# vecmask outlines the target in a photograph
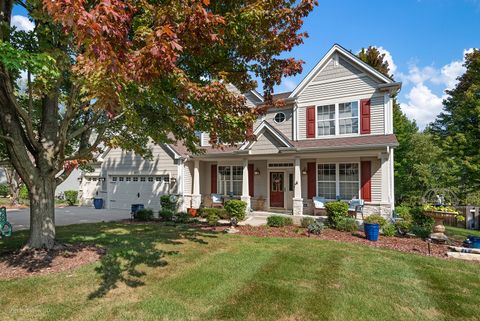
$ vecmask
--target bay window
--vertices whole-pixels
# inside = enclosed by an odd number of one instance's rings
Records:
[[[359,106],[358,101],[350,101],[352,102],[347,102],[336,104],[317,106],[317,136],[330,136],[336,135],[359,134]]]
[[[330,163],[328,164],[317,164],[317,195],[332,200],[337,198],[337,196],[341,199],[348,200],[359,197],[360,183],[359,163]]]
[[[241,195],[242,191],[243,170],[243,166],[236,166],[228,165],[226,166],[218,166],[217,184],[218,188],[218,193],[224,195],[237,195],[235,196]]]

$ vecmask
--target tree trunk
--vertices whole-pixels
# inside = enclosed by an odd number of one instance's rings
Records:
[[[14,206],[19,204],[19,194],[21,183],[21,179],[20,177],[16,171],[12,166],[5,166],[4,170],[5,172],[6,177],[10,195],[10,205]]]
[[[41,176],[30,189],[30,238],[26,247],[35,248],[41,248],[52,249],[55,243],[55,206],[54,208],[55,201],[54,196],[56,185],[55,178]]]

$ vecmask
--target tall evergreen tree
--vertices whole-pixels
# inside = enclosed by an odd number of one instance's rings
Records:
[[[465,54],[465,62],[466,72],[458,78],[459,82],[454,89],[447,91],[449,97],[443,101],[444,106],[443,111],[431,125],[428,130],[436,136],[436,141],[443,149],[445,154],[456,166],[456,177],[458,177],[458,184],[462,196],[466,196],[469,193],[477,190],[480,185],[480,50],[476,48],[473,52]]]

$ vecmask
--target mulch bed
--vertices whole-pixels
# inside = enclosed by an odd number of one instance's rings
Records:
[[[0,256],[0,279],[8,279],[21,278],[36,275],[43,275],[58,272],[66,271],[75,269],[86,264],[92,263],[100,259],[101,256],[105,254],[105,249],[85,244],[61,244],[56,246],[51,250],[43,250],[23,249],[15,252],[5,253]]]
[[[239,226],[240,234],[261,237],[282,237],[309,238],[342,242],[358,244],[362,244],[374,247],[385,248],[409,253],[413,253],[438,257],[447,258],[448,245],[442,244],[430,244],[430,252],[429,254],[428,243],[419,238],[395,237],[388,237],[380,236],[377,242],[368,241],[365,237],[364,233],[359,231],[353,233],[345,232],[329,229],[323,230],[320,236],[309,234],[303,229],[295,226],[291,226],[280,228],[276,228],[264,226],[250,226]],[[453,244],[460,247],[460,241]]]

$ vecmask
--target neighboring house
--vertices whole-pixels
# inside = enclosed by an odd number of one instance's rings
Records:
[[[216,150],[210,146],[208,134],[201,133],[201,146],[206,152],[200,155],[191,155],[181,143],[153,147],[154,160],[147,161],[131,153],[120,150],[108,150],[97,163],[95,172],[84,174],[81,186],[83,204],[88,204],[93,196],[105,198],[107,207],[129,209],[132,203],[143,203],[146,207],[159,208],[159,195],[164,194],[175,194],[179,196],[181,209],[211,205],[211,193],[234,196],[247,202],[251,208],[292,213],[296,215],[313,213],[312,199],[316,194],[332,200],[339,197],[343,199],[361,198],[366,202],[365,213],[378,212],[386,216],[391,215],[394,200],[393,149],[399,145],[393,133],[392,95],[400,90],[401,84],[393,81],[377,71],[340,46],[335,44],[315,67],[292,92],[277,94],[274,99],[285,99],[285,106],[281,108],[271,108],[253,126],[258,140]],[[245,94],[248,104],[252,106],[264,103],[262,96],[253,91]]]

